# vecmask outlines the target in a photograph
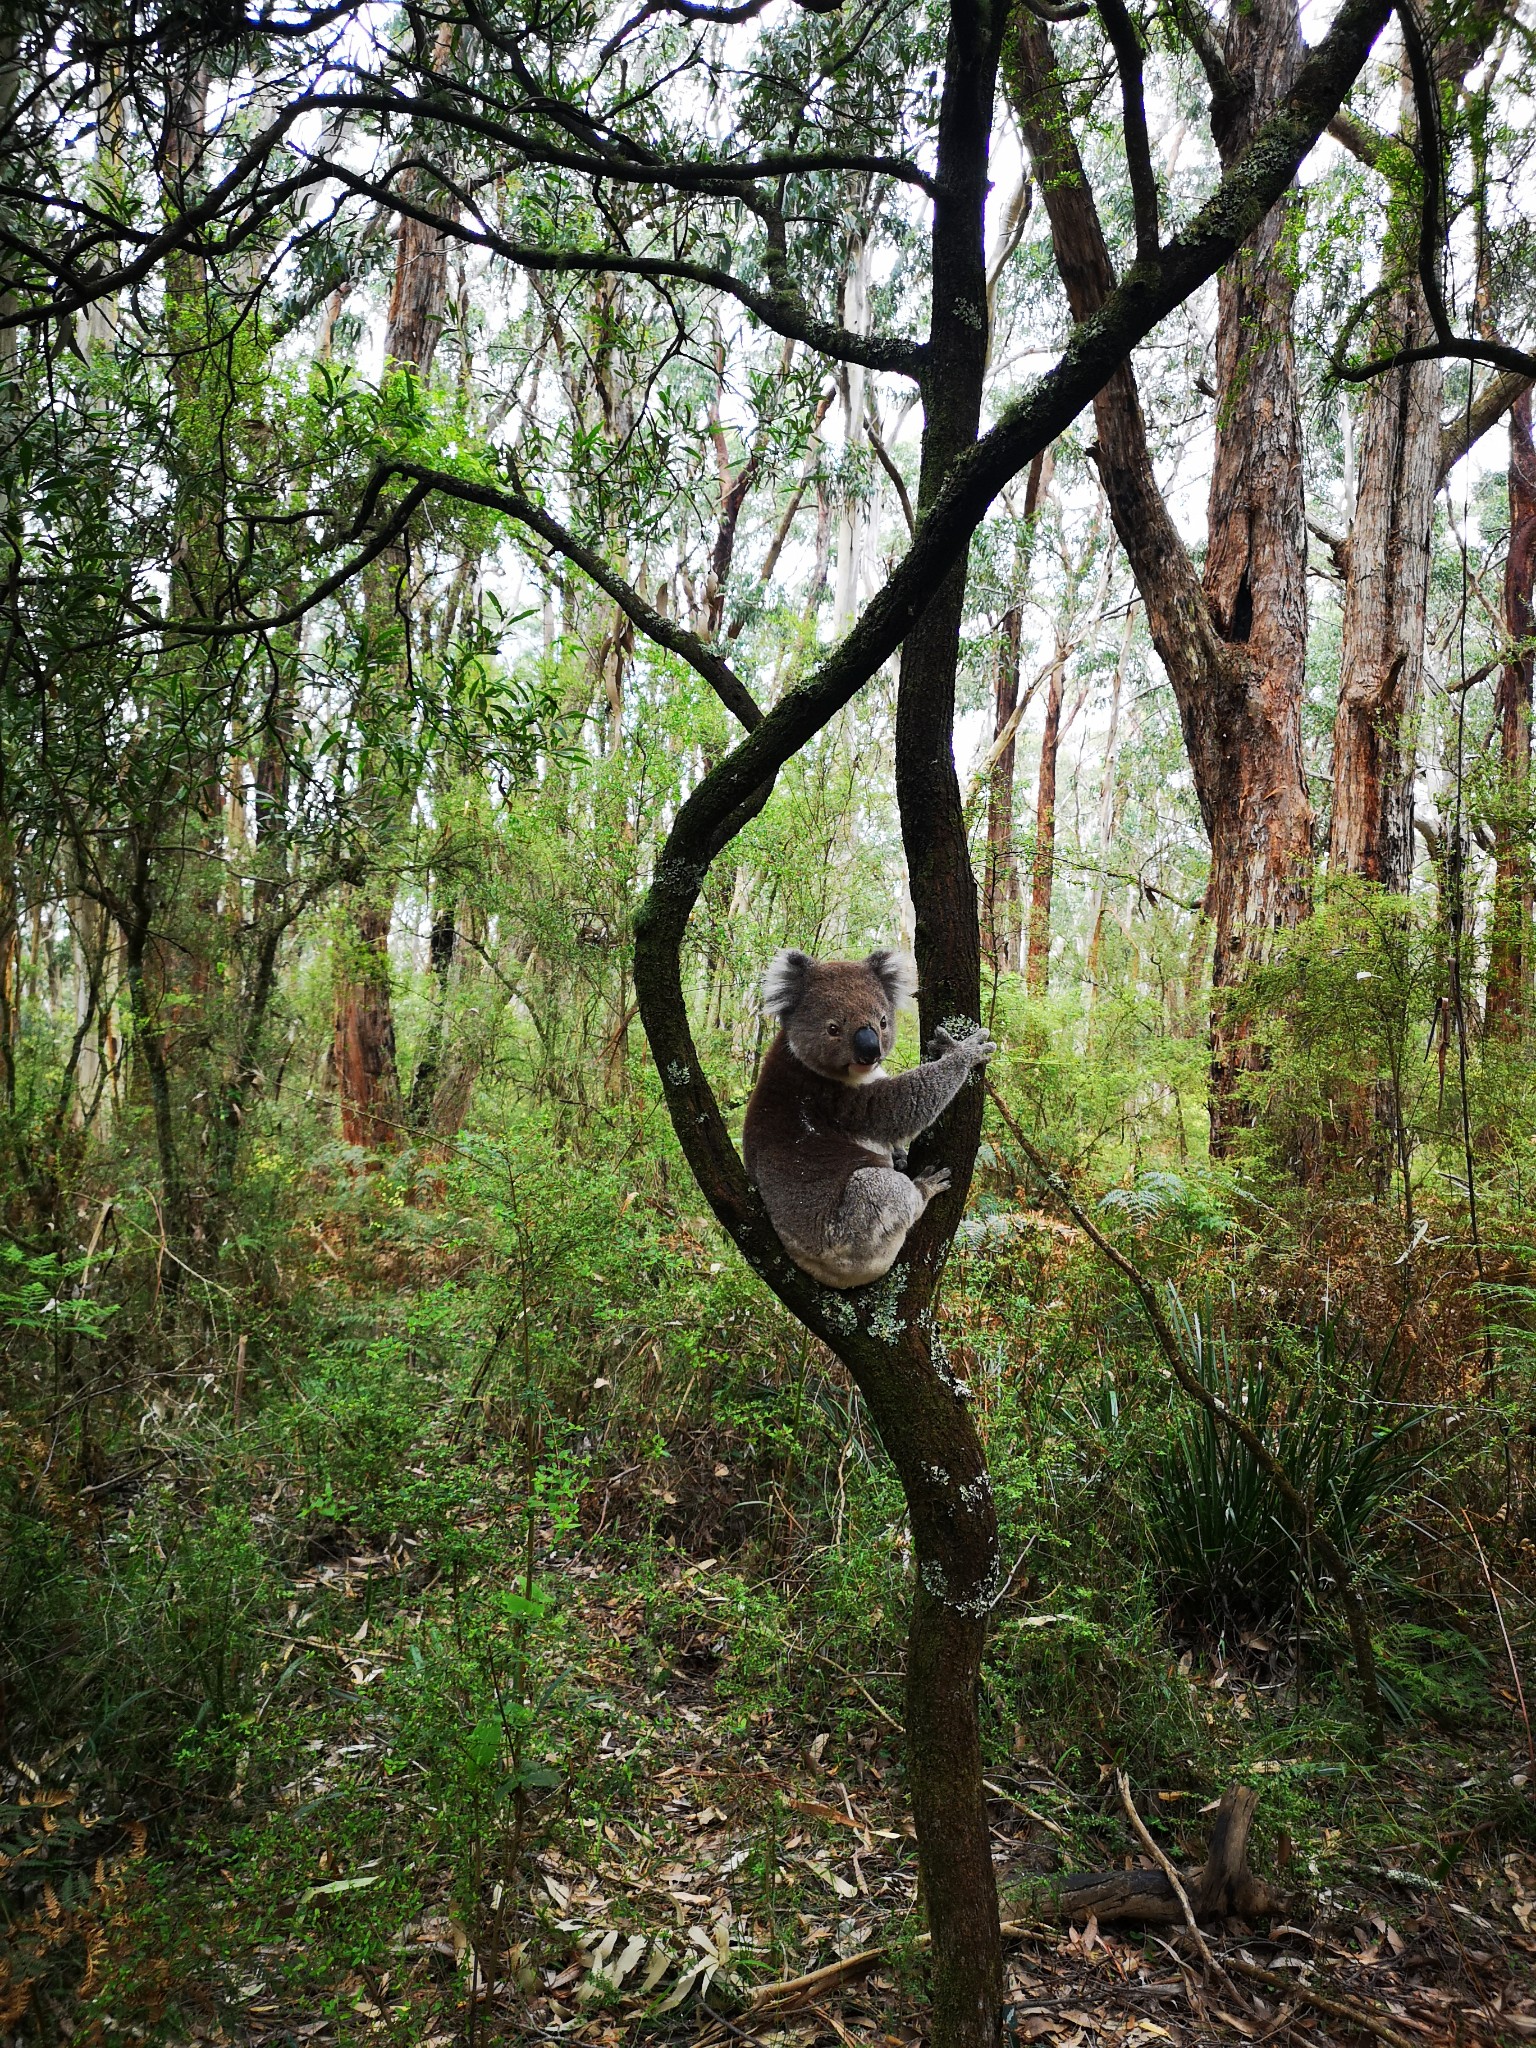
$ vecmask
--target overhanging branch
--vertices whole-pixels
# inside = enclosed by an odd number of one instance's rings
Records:
[[[587,574],[611,598],[630,621],[653,642],[680,657],[708,683],[722,703],[749,733],[763,723],[763,713],[735,670],[705,640],[655,609],[593,549],[584,543],[519,488],[503,488],[414,462],[392,461],[382,466],[380,474],[412,479],[421,488],[508,514],[532,531]]]
[[[827,1328],[824,1293],[785,1260],[746,1176],[694,1047],[682,984],[680,948],[708,868],[737,830],[763,807],[779,769],[834,717],[896,649],[969,544],[970,537],[1003,486],[1070,425],[1141,339],[1226,262],[1279,199],[1357,76],[1389,12],[1389,0],[1346,0],[1325,39],[1305,60],[1291,90],[1184,234],[1171,240],[1153,261],[1138,261],[1093,317],[1078,326],[1058,363],[982,438],[955,461],[902,560],[846,638],[685,799],[656,867],[651,889],[636,918],[635,985],[644,1024],[680,1144],[712,1207],[743,1252],[790,1308],[820,1332]]]

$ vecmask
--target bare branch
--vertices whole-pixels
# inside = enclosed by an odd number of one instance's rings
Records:
[[[906,482],[882,438],[872,395],[866,405],[866,430],[872,448],[895,488],[909,535],[915,533],[916,522]]]
[[[513,241],[495,229],[434,211],[410,195],[340,165],[331,165],[330,174],[353,191],[468,244],[479,247],[531,271],[565,274],[614,275],[692,282],[730,295],[773,331],[801,342],[822,356],[920,380],[927,360],[926,345],[901,339],[863,336],[813,316],[787,278],[787,266],[776,267],[774,288],[761,291],[718,266],[615,249],[554,248]]]
[[[1457,461],[1500,420],[1519,396],[1532,385],[1534,375],[1504,367],[1474,397],[1470,408],[1464,408],[1442,424],[1437,476],[1443,481]]]
[[[520,488],[505,489],[442,470],[405,461],[389,461],[377,475],[412,478],[420,489],[506,513],[533,531],[590,577],[649,639],[685,660],[714,690],[718,698],[749,733],[763,723],[763,713],[733,668],[703,639],[653,607],[593,549],[587,546]]]
[[[332,110],[371,113],[459,130],[513,152],[527,162],[615,182],[730,195],[733,187],[763,178],[793,177],[831,171],[863,171],[913,185],[933,197],[937,187],[932,177],[905,157],[877,153],[841,151],[769,151],[756,158],[690,162],[568,149],[439,94],[411,96],[383,93],[342,93],[316,94],[310,104]]]
[[[1445,340],[1421,346],[1399,350],[1357,365],[1334,360],[1330,365],[1332,373],[1344,382],[1360,383],[1404,365],[1434,359],[1447,359],[1486,363],[1507,372],[1525,384],[1536,382],[1536,355],[1490,339],[1460,338],[1450,334]]]
[[[1384,154],[1390,145],[1390,138],[1347,110],[1342,109],[1328,125],[1328,134],[1342,145],[1361,162],[1373,170],[1382,170]]]
[[[1159,222],[1156,180],[1148,139],[1143,84],[1143,57],[1140,33],[1122,0],[1098,0],[1099,11],[1115,53],[1121,84],[1123,107],[1123,136],[1132,193],[1138,263],[1154,260],[1159,246]]]

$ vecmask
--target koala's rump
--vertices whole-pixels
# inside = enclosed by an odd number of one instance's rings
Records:
[[[852,1174],[862,1169],[891,1166],[890,1149],[872,1141],[859,1141],[838,1127],[837,1113],[848,1092],[846,1085],[824,1079],[800,1064],[780,1038],[769,1048],[746,1115],[742,1144],[748,1174],[762,1195],[781,1238],[808,1247],[824,1245]]]

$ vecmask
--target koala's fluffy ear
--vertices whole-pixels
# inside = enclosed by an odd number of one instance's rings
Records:
[[[761,999],[765,1014],[782,1022],[793,1012],[803,997],[810,968],[813,964],[811,958],[799,950],[785,949],[776,954],[766,970],[762,984]]]
[[[910,955],[902,951],[882,949],[871,953],[865,963],[885,987],[893,1009],[899,1009],[910,1004],[917,994],[917,979],[915,963]]]

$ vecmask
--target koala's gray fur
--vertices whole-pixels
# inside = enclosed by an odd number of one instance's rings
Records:
[[[942,1113],[974,1070],[984,1066],[996,1047],[980,1027],[959,1039],[942,1029],[933,1039],[928,1062],[897,1077],[885,1076],[880,1065],[894,1043],[896,1010],[915,996],[915,974],[908,956],[882,949],[861,962],[819,962],[796,950],[776,955],[762,984],[764,1010],[782,1026],[765,1059],[746,1114],[744,1161],[789,1256],[824,1285],[843,1289],[869,1284],[890,1270],[910,1229],[950,1179],[947,1168],[908,1178],[904,1148]]]

